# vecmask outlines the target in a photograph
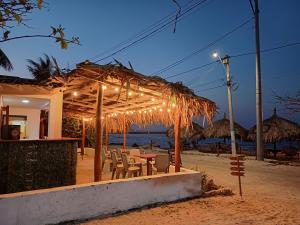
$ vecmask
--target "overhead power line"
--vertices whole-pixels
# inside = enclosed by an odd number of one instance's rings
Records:
[[[148,26],[139,32],[135,34],[127,39],[104,51],[88,59],[91,61],[92,61],[98,58],[115,50],[122,47],[122,46],[127,44],[135,39],[140,37],[150,31],[158,27],[172,18],[177,15],[177,11],[172,11],[174,12],[170,13],[152,24]],[[191,0],[186,4],[182,7],[185,8],[193,2],[195,1],[193,0]]]
[[[225,85],[227,84],[223,84],[218,86],[217,86],[205,89],[201,90],[195,91],[195,93],[199,93],[199,92],[213,90],[219,88],[227,86]]]
[[[218,62],[219,61],[214,61],[209,63],[196,67],[192,68],[186,71],[181,72],[167,77],[164,79],[167,79],[182,75],[193,71],[201,69],[205,67],[213,64]]]
[[[184,74],[192,72],[213,64],[219,62],[218,59],[217,61],[213,61],[209,63],[199,66],[195,67],[179,73],[172,75],[169,76],[164,79],[166,79],[175,77],[180,76]],[[298,45],[300,46],[300,42],[292,42],[294,43],[290,43],[279,46],[274,47],[261,50],[261,53],[265,53],[277,50],[284,48],[290,47]],[[236,58],[251,55],[253,55],[257,53],[254,51],[250,52],[242,53],[234,55],[230,55],[231,58]]]
[[[184,18],[183,17],[183,16],[192,11],[192,10],[205,3],[208,0],[204,0],[200,1],[191,6],[183,12],[176,18],[174,18],[163,24],[149,33],[141,37],[127,45],[126,45],[115,51],[106,56],[99,59],[93,62],[96,63],[102,61],[115,55],[116,54],[121,52],[129,48],[134,45],[139,43],[156,34],[162,31],[168,27],[168,26],[172,25],[175,20],[179,21]]]
[[[241,28],[247,24],[251,21],[252,21],[253,17],[251,17],[231,30],[225,33],[216,39],[205,46],[193,52],[177,61],[153,73],[152,74],[152,75],[157,74],[155,75],[160,74],[180,64],[194,56],[200,53],[210,47],[214,45],[218,42],[224,39],[228,36]]]
[[[290,47],[298,45],[300,46],[300,42],[293,42],[295,43],[290,43],[275,47],[266,49],[260,51],[261,53],[265,53],[277,50],[284,48]],[[254,51],[251,52],[243,53],[235,55],[232,55],[229,57],[233,58],[245,56],[256,54],[256,52]]]

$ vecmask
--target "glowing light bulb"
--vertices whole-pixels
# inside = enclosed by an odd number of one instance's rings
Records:
[[[132,96],[132,92],[129,92],[128,95],[131,96]]]
[[[164,105],[166,105],[166,102],[164,101],[161,103]]]
[[[108,88],[104,85],[102,85],[102,90],[106,90]]]
[[[172,104],[173,109],[176,105],[175,103],[172,103]]]
[[[150,98],[152,99],[150,100],[154,102],[156,100],[154,98]]]
[[[140,96],[143,96],[145,94],[141,93],[140,92]]]
[[[116,86],[115,91],[118,92],[119,90],[118,86],[117,88]]]
[[[211,55],[215,58],[219,57],[218,56],[218,54],[219,53],[215,52]]]
[[[78,92],[74,91],[73,94],[73,96],[78,96]]]
[[[168,107],[167,111],[170,112],[171,111]]]
[[[159,111],[162,112],[163,111],[160,107]]]

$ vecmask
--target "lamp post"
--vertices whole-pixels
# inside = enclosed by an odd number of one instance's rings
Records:
[[[217,52],[213,53],[213,57],[218,59],[223,65],[226,73],[226,82],[228,98],[229,115],[230,123],[231,144],[232,155],[236,155],[236,143],[234,125],[234,119],[232,101],[232,86],[230,74],[229,59],[230,57],[227,55],[226,54],[224,58],[220,58],[220,57]]]

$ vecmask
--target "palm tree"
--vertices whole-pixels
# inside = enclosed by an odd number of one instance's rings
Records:
[[[10,61],[4,52],[0,49],[0,67],[4,68],[5,70],[10,71],[14,68],[13,67]]]
[[[27,67],[27,68],[34,78],[35,79],[39,81],[43,81],[48,79],[50,76],[57,75],[61,75],[61,71],[55,58],[53,57],[50,58],[47,54],[44,54],[44,58],[40,57],[37,62],[33,61],[34,60],[29,59],[26,61],[30,64]]]

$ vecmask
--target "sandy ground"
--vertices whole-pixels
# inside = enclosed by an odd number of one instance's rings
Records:
[[[120,224],[124,225],[139,224],[151,225],[178,224],[190,225],[197,224],[267,224],[277,224],[300,224],[300,163],[294,163],[294,165],[281,165],[276,163],[264,162],[260,162],[250,159],[246,161],[246,175],[242,181],[242,186],[244,194],[242,201],[238,194],[238,188],[237,177],[230,176],[229,165],[230,160],[224,156],[217,157],[209,154],[192,153],[182,155],[183,166],[187,168],[193,168],[197,165],[200,170],[206,172],[217,184],[232,188],[236,194],[234,196],[201,198],[175,203],[134,211],[104,219],[96,219],[84,222],[82,224],[90,225],[107,224]]]

